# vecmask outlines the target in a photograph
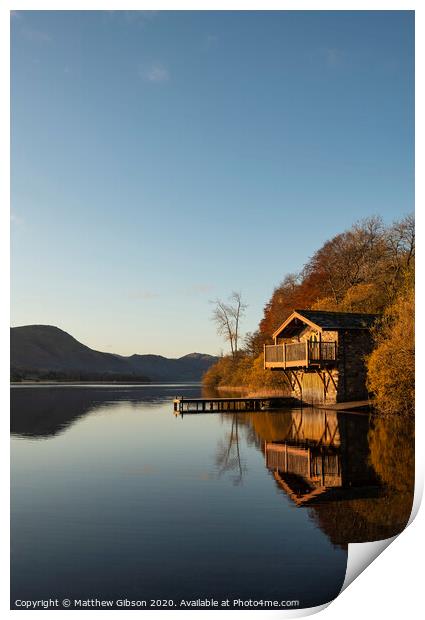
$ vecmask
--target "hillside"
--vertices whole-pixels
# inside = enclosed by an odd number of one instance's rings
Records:
[[[218,359],[206,354],[192,353],[177,359],[171,359],[157,355],[134,355],[126,357],[115,354],[96,351],[82,344],[66,332],[54,326],[42,325],[31,325],[27,326],[11,328],[11,380],[30,379],[85,380],[128,380],[151,381],[199,381],[206,370]]]

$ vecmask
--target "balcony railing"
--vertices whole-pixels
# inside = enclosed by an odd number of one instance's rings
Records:
[[[264,368],[282,368],[305,367],[332,364],[337,358],[337,343],[333,341],[331,342],[317,342],[306,341],[297,343],[286,343],[279,345],[265,345],[264,350]]]

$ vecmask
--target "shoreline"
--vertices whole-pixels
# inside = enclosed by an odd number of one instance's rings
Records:
[[[90,385],[94,384],[99,385],[114,385],[118,386],[122,385],[141,386],[152,386],[170,384],[187,385],[200,386],[202,385],[201,381],[187,381],[176,379],[170,379],[159,381],[109,381],[92,379],[94,380],[82,380],[66,381],[44,380],[34,380],[10,381],[10,386],[13,387],[28,385],[32,386],[43,385]]]
[[[369,400],[357,401],[349,401],[336,403],[328,402],[315,402],[304,401],[287,394],[283,394],[281,390],[273,389],[260,391],[256,390],[252,391],[248,388],[243,386],[219,386],[214,389],[218,392],[234,392],[239,393],[248,398],[281,398],[290,401],[294,404],[300,404],[304,407],[315,407],[319,409],[337,411],[345,413],[354,413],[363,414],[372,412],[374,409],[373,401]]]
[[[269,398],[295,398],[286,392],[286,393],[281,390],[277,389],[262,389],[264,390],[254,389],[243,386],[220,386],[209,389],[214,389],[218,391],[233,392],[237,392],[242,394],[248,397],[257,398]],[[208,388],[208,386],[204,386],[204,388]]]

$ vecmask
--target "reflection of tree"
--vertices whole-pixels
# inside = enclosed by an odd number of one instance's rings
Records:
[[[400,533],[406,527],[411,512],[414,488],[414,421],[405,417],[374,418],[368,431],[369,461],[384,486],[379,497],[364,498],[320,505],[310,509],[310,515],[322,530],[326,532],[334,544],[345,544],[349,542],[363,542],[388,538]]]
[[[219,469],[219,476],[227,472],[236,472],[233,479],[235,485],[239,485],[242,483],[243,475],[246,470],[246,466],[242,463],[240,450],[239,437],[238,413],[232,416],[231,429],[225,440],[221,440],[218,445],[216,457],[216,463]]]
[[[386,488],[384,510],[375,515],[371,514],[370,518],[381,519],[398,525],[400,532],[405,526],[410,516],[413,501],[414,487],[414,419],[402,417],[391,417],[389,418],[376,418],[369,432],[370,461],[379,477]]]
[[[369,432],[370,461],[384,484],[398,492],[411,493],[414,487],[414,421],[410,418],[398,417],[376,418]]]

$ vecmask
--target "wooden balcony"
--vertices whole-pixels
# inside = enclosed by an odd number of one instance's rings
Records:
[[[317,367],[334,365],[337,358],[337,343],[333,341],[331,342],[317,342],[306,341],[297,343],[287,343],[279,345],[264,345],[264,368],[268,369],[307,368],[312,366]]]

